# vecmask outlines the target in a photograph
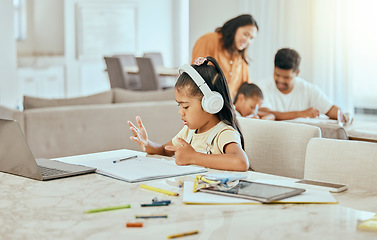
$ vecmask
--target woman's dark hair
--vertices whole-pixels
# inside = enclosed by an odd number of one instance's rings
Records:
[[[253,97],[256,96],[262,99],[264,98],[263,95],[262,91],[257,85],[252,83],[245,82],[241,84],[240,88],[239,88],[234,100],[234,102],[235,104],[238,99],[239,95],[242,94],[247,98]]]
[[[243,14],[231,19],[224,23],[225,24],[221,27],[217,27],[215,31],[222,34],[222,36],[221,40],[223,45],[221,46],[225,49],[231,52],[234,50],[234,42],[235,34],[238,28],[243,26],[252,25],[256,27],[258,31],[259,29],[258,25],[255,19],[249,14]],[[248,48],[242,49],[244,50],[239,51],[242,56],[242,57],[247,64],[248,62],[246,58],[246,49]]]
[[[278,51],[275,56],[274,63],[275,67],[286,70],[292,70],[296,73],[299,68],[301,58],[299,54],[296,50],[288,48],[283,48],[279,50]]]
[[[221,94],[224,100],[224,106],[219,112],[215,114],[219,119],[228,125],[233,127],[235,129],[240,133],[242,149],[244,149],[244,139],[239,126],[234,110],[229,91],[225,76],[218,63],[214,58],[208,56],[202,65],[191,65],[202,77],[211,90],[217,92]],[[196,84],[187,73],[183,72],[179,77],[176,82],[175,87],[178,91],[184,89],[188,91],[187,93],[192,96],[197,97],[201,100],[204,95]],[[208,64],[210,61],[213,65]]]

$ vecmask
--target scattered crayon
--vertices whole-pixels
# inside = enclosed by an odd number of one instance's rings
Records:
[[[126,222],[126,227],[143,227],[143,223],[141,222],[128,222],[127,224]]]

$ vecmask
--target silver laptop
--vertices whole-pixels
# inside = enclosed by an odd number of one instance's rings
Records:
[[[38,180],[48,180],[65,177],[95,172],[96,168],[94,168],[78,165],[65,163],[53,160],[45,159],[35,159],[31,151],[24,135],[17,121],[14,120],[0,119],[0,171]]]

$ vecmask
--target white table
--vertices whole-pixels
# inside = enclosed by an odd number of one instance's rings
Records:
[[[163,88],[170,88],[174,87],[176,81],[179,75],[178,70],[178,68],[172,68],[166,67],[158,66],[155,68],[157,76],[160,76],[160,84],[162,87]],[[129,74],[139,74],[139,70],[138,66],[128,66],[123,70],[125,71]]]
[[[182,239],[281,239],[376,239],[377,233],[356,231],[357,222],[371,217],[374,213],[347,208],[342,206],[342,200],[357,207],[356,201],[363,196],[346,192],[339,195],[340,204],[280,204],[258,205],[186,205],[182,203],[182,195],[177,197],[169,196],[139,188],[140,183],[129,183],[117,180],[97,174],[91,174],[43,182],[33,180],[4,173],[0,173],[0,205],[1,209],[0,224],[0,233],[1,239],[165,239],[169,235],[188,231],[199,230],[199,235],[188,236]],[[87,214],[82,212],[93,208],[118,205],[131,204],[131,208],[106,212]],[[139,204],[150,202],[156,196],[161,199],[169,199],[173,202],[169,206],[141,208]],[[168,219],[134,219],[136,214],[168,214]],[[248,172],[249,179],[287,179],[281,177],[252,172]],[[144,223],[144,228],[126,228],[124,223],[140,221]],[[191,180],[194,176],[183,176],[176,179]],[[375,201],[377,197],[372,194],[369,199]]]
[[[298,123],[302,124],[306,124],[316,126],[321,128],[322,136],[326,138],[355,140],[373,142],[377,142],[377,125],[376,121],[370,121],[354,119],[353,124],[342,127],[339,126],[336,120],[317,118],[299,118],[291,120],[285,120],[288,122]]]
[[[177,76],[179,75],[178,70],[178,68],[171,68],[167,67],[157,66],[155,70],[156,70],[156,74],[163,76]],[[130,74],[139,74],[139,68],[136,66],[128,66],[123,70]]]

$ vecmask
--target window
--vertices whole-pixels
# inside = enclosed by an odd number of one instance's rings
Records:
[[[352,7],[353,11],[352,20],[350,28],[352,31],[353,52],[352,59],[353,60],[352,69],[354,82],[353,83],[353,90],[354,104],[356,108],[356,111],[361,110],[368,110],[364,113],[377,114],[377,96],[376,92],[377,86],[377,74],[376,69],[377,61],[376,56],[377,48],[376,44],[377,40],[377,30],[374,26],[377,20],[377,17],[374,10],[377,8],[377,1],[360,0],[358,1],[354,1]]]
[[[15,39],[18,40],[25,40],[26,38],[26,11],[25,0],[13,0],[14,10],[15,14],[14,14],[15,34]]]

